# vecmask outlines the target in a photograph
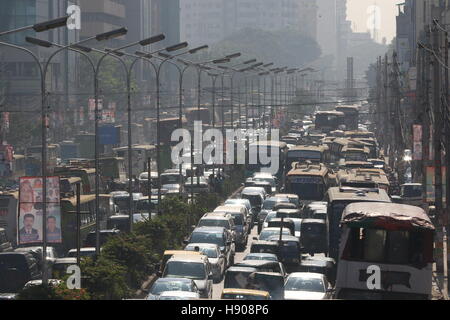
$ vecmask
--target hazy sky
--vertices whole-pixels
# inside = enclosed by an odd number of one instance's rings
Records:
[[[385,36],[389,44],[395,35],[396,29],[395,17],[398,15],[398,8],[396,4],[405,2],[401,0],[347,0],[347,12],[348,20],[352,21],[352,27],[353,31],[362,32],[366,32],[368,29],[368,24],[374,25],[373,24],[374,19],[378,25],[379,30],[378,33],[378,40],[380,43]],[[378,11],[370,8],[374,5],[378,6]],[[380,12],[376,15],[376,19],[373,18],[375,12]]]

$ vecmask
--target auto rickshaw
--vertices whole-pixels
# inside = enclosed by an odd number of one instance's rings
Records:
[[[271,227],[286,228],[290,230],[291,231],[291,235],[295,235],[295,224],[293,220],[287,218],[287,219],[274,218],[268,222],[268,226],[269,228]]]
[[[221,299],[236,300],[271,300],[270,292],[258,290],[244,289],[237,289],[229,288],[227,289],[223,289],[221,296]]]
[[[240,267],[232,266],[227,269],[225,273],[224,280],[224,288],[243,289],[247,289],[249,286],[248,281],[249,275],[258,271],[256,268],[246,267]]]
[[[276,236],[271,236],[268,240],[276,243],[278,247],[277,254],[279,261],[283,263],[287,267],[285,268],[291,269],[299,265],[301,258],[301,249],[300,242],[298,238],[294,236],[282,235],[281,240],[278,235]]]
[[[328,255],[328,234],[326,221],[319,219],[303,219],[301,226],[300,239],[302,247],[302,252],[312,254],[319,253],[325,253],[325,255]]]
[[[250,253],[270,253],[274,254],[278,256],[278,244],[271,241],[256,240],[252,242],[250,250]]]

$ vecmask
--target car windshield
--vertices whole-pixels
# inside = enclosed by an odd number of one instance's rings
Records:
[[[201,227],[207,226],[210,227],[225,227],[226,229],[230,229],[230,225],[228,220],[224,219],[200,219],[198,226]]]
[[[422,195],[422,186],[418,185],[409,185],[407,186],[402,186],[402,191],[401,193],[403,197],[421,197]]]
[[[250,202],[252,206],[252,207],[256,207],[261,206],[262,202],[262,200],[261,196],[257,195],[248,195],[244,194],[243,196],[242,194],[242,198],[248,199]]]
[[[247,201],[241,201],[244,200],[248,200],[246,199],[238,199],[240,200],[228,199],[230,200],[226,200],[224,204],[227,205],[245,205],[246,208],[250,210],[251,208],[251,206],[249,202]]]
[[[275,212],[271,212],[269,213],[268,213],[265,219],[265,223],[266,221],[267,223],[271,221],[271,220],[276,218],[277,213]]]
[[[290,277],[287,281],[285,285],[285,290],[292,291],[297,291],[320,292],[325,292],[325,288],[322,279],[316,278],[311,279],[311,278],[294,277]]]
[[[273,208],[279,201],[278,201],[275,199],[268,199],[264,201],[262,208],[264,210],[272,210]]]
[[[313,223],[304,223],[301,228],[302,232],[302,233],[309,234],[320,234],[324,232],[325,225],[321,224]]]
[[[267,255],[262,256],[258,255],[248,255],[243,259],[246,260],[258,260],[273,261],[277,262],[278,260],[276,256],[274,255]]]
[[[200,252],[205,255],[209,258],[217,258],[218,256],[217,250],[215,248],[211,247],[199,247],[199,252]],[[198,246],[194,246],[188,245],[185,249],[185,250],[190,251],[196,251],[196,247]]]
[[[242,226],[244,223],[243,215],[239,213],[232,213],[229,215],[231,215],[234,221],[234,224],[237,225]]]
[[[279,229],[275,230],[277,229],[271,230],[263,229],[260,234],[259,236],[259,240],[266,240],[275,235],[279,235],[280,231]],[[291,235],[291,233],[289,229],[283,229],[282,232],[283,235]]]
[[[178,175],[171,174],[169,175],[161,175],[161,185],[170,184],[178,184],[180,181],[180,176]]]
[[[155,295],[159,295],[161,292],[168,291],[185,291],[192,292],[192,287],[189,282],[183,281],[177,281],[173,280],[175,281],[156,281],[151,290],[151,294]]]
[[[276,184],[274,179],[272,178],[255,178],[254,177],[253,182],[257,183],[258,182],[269,182],[271,186],[272,187],[276,187]]]
[[[193,232],[191,236],[190,242],[193,243],[209,243],[216,244],[220,246],[225,246],[223,234],[219,232],[215,233],[209,232]]]
[[[164,272],[164,277],[181,277],[188,278],[196,280],[204,279],[206,278],[205,271],[205,267],[203,263],[199,263],[187,261],[169,261],[166,265]]]
[[[114,201],[113,199],[114,204],[118,206],[120,210],[128,210],[129,206],[129,196],[122,196],[118,197],[114,197]]]

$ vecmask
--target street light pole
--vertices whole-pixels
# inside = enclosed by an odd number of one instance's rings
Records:
[[[23,47],[7,43],[0,42],[0,44],[9,47],[14,48],[27,53],[32,57],[37,64],[40,76],[41,84],[41,129],[42,131],[41,136],[42,140],[41,153],[42,195],[42,229],[43,251],[42,267],[43,273],[42,283],[46,286],[48,282],[47,263],[47,234],[46,230],[47,208],[47,123],[46,92],[46,75],[51,61],[54,56],[60,52],[74,45],[72,44],[64,46],[52,53],[43,66],[37,56],[31,51]],[[29,37],[26,37],[26,41],[35,44],[43,46],[48,48],[52,46],[51,43],[41,40]],[[41,24],[39,27],[42,31],[47,30],[61,26],[61,20],[56,22],[54,21],[49,24]],[[77,44],[89,41],[93,39],[99,40],[96,35],[95,37],[90,37],[76,43]]]

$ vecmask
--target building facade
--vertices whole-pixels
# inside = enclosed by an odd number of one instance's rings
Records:
[[[230,35],[246,28],[254,28],[269,31],[275,31],[288,28],[299,30],[303,34],[312,37],[314,40],[316,36],[316,0],[180,0],[181,39],[187,41],[194,46],[206,43],[213,44],[218,42]]]

